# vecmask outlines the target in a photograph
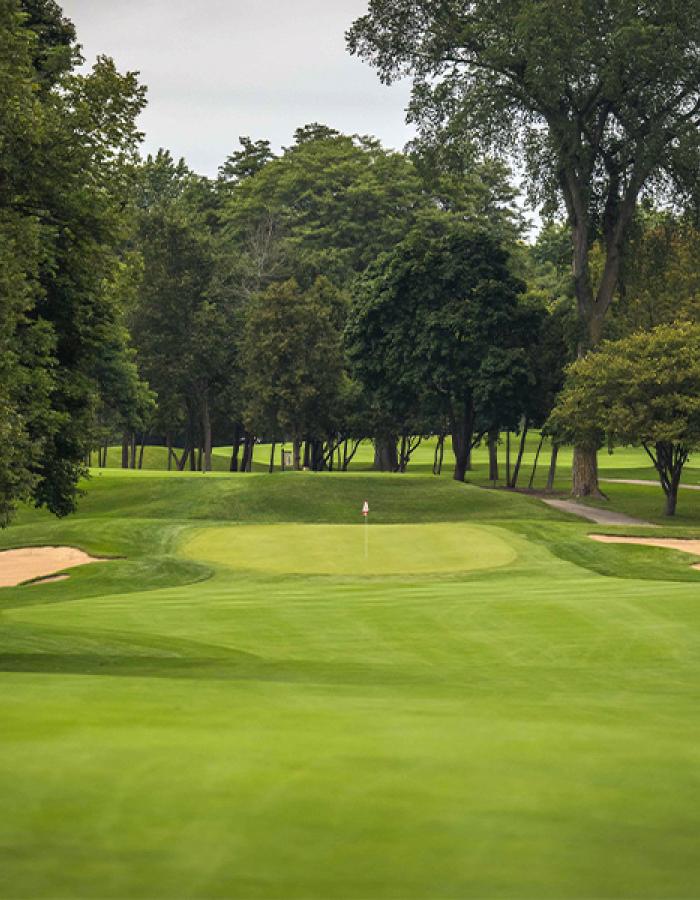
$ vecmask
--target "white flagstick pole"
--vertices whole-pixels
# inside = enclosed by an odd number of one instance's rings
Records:
[[[364,517],[365,522],[364,531],[364,553],[365,559],[368,559],[368,525],[369,509],[369,505],[367,501],[364,501],[362,513]]]

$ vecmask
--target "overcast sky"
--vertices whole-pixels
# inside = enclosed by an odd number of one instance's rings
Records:
[[[388,88],[380,84],[375,71],[346,52],[343,32],[367,8],[367,0],[61,0],[66,15],[74,22],[88,63],[101,53],[113,57],[121,70],[139,70],[142,82],[148,86],[148,107],[140,122],[146,136],[145,153],[166,146],[175,157],[183,156],[194,171],[212,176],[237,144],[239,135],[270,139],[275,149],[290,143],[295,128],[316,120],[345,132],[377,135],[387,147],[401,149],[413,134],[403,120],[410,89],[406,83]]]

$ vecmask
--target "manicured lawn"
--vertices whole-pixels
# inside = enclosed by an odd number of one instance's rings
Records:
[[[109,471],[92,479],[79,514],[62,522],[28,509],[0,538],[3,546],[64,543],[125,558],[74,572],[68,582],[0,591],[0,895],[9,898],[313,898],[600,897],[690,898],[700,896],[700,577],[684,554],[654,548],[596,544],[586,536],[596,528],[553,511],[534,499],[418,475],[188,475]],[[647,509],[637,490],[656,498],[656,489],[614,486],[613,505]],[[365,563],[361,504],[371,502],[369,561]],[[685,531],[700,529],[700,510],[689,503]]]
[[[513,536],[503,534],[496,529],[460,524],[384,525],[292,525],[282,529],[278,526],[230,526],[201,529],[183,546],[183,555],[196,560],[217,563],[232,570],[281,574],[362,575],[437,575],[441,573],[459,573],[500,567],[517,559]]]

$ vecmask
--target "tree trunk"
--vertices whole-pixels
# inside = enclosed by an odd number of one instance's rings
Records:
[[[599,488],[597,462],[597,449],[588,447],[575,447],[573,453],[572,482],[572,495],[576,497],[584,497],[591,496],[599,498],[604,497]]]
[[[350,463],[354,457],[362,441],[360,440],[355,440],[352,450],[348,453],[348,441],[345,442],[343,453],[342,471],[347,472]]]
[[[250,458],[252,453],[252,436],[247,430],[244,434],[243,451],[241,462],[240,471],[244,473],[250,471],[249,467],[251,462]]]
[[[276,446],[276,442],[273,440],[271,444],[271,449],[269,465],[268,469],[268,473],[273,473],[274,469],[274,457]]]
[[[248,438],[249,446],[247,457],[246,472],[251,473],[254,459],[255,443],[255,436],[251,433]]]
[[[491,430],[488,435],[489,465],[489,480],[495,483],[499,479],[498,456],[498,444],[499,434],[497,430]]]
[[[166,436],[167,458],[167,470],[170,471],[172,470],[172,461],[173,455],[172,440],[172,436],[169,431]]]
[[[470,459],[470,454],[473,443],[473,428],[474,418],[472,409],[469,405],[465,405],[464,409],[451,416],[451,434],[453,454],[455,458],[454,479],[460,482],[464,482]]]
[[[323,440],[314,439],[312,443],[312,470],[317,472],[319,471],[323,471],[324,465]]]
[[[444,457],[444,447],[445,435],[440,433],[435,447],[433,467],[433,475],[438,476],[441,474],[442,465]]]
[[[293,469],[296,471],[300,471],[302,467],[301,464],[301,441],[297,438],[293,438],[293,452],[292,456],[293,460]],[[309,445],[307,440],[304,454],[305,458],[305,468],[308,468],[307,463],[308,449]]]
[[[530,477],[528,487],[531,490],[533,487],[538,465],[538,463],[542,447],[545,439],[544,435],[541,435],[539,443],[537,449],[534,462],[532,471]]]
[[[201,405],[202,434],[203,440],[203,452],[202,469],[205,473],[211,471],[212,463],[212,432],[208,393],[205,391],[202,396]]]
[[[667,516],[674,516],[676,512],[678,492],[678,487],[674,486],[666,495],[666,505],[665,512]]]
[[[383,472],[396,472],[399,468],[399,463],[397,451],[397,440],[396,436],[392,434],[386,435],[379,435],[375,437],[375,452],[374,469]]]
[[[511,434],[509,428],[506,434],[506,482],[507,486],[511,487]]]
[[[526,442],[529,430],[529,420],[524,416],[522,424],[521,437],[516,462],[513,473],[508,485],[512,489],[516,489],[526,445]]]
[[[125,432],[122,437],[121,468],[124,469],[129,469],[129,436],[127,432]]]
[[[233,431],[232,454],[230,464],[230,472],[238,472],[238,463],[240,447],[241,431],[241,427],[237,422]]]
[[[307,438],[304,443],[303,457],[303,461],[302,465],[304,469],[311,469],[311,440]]]
[[[689,457],[689,452],[685,446],[667,441],[655,443],[654,454],[647,443],[643,443],[644,448],[651,459],[659,475],[661,485],[666,496],[666,506],[665,511],[667,516],[674,516],[676,511],[678,494],[683,468]]]
[[[554,488],[559,450],[559,446],[553,443],[552,447],[549,470],[546,487],[546,492],[551,493]]]
[[[135,431],[132,431],[130,436],[129,457],[129,468],[133,470],[136,468],[136,450],[137,444]]]
[[[245,473],[249,473],[252,471],[252,467],[254,451],[255,438],[253,434],[246,431],[244,441],[243,455],[242,457],[240,471]]]
[[[143,469],[143,462],[145,446],[148,439],[148,435],[144,433],[142,436],[142,439],[139,454],[138,465],[138,469],[141,470]]]

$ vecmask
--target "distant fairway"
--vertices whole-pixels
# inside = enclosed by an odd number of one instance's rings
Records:
[[[587,533],[600,530],[527,497],[420,476],[278,474],[215,475],[113,471],[94,476],[77,516],[60,521],[28,508],[0,538],[0,547],[72,546],[120,560],[71,570],[69,581],[0,591],[0,898],[157,900],[227,898],[283,900],[426,900],[464,898],[650,898],[669,900],[700,897],[700,575],[680,551],[593,542]],[[612,485],[613,506],[653,515],[658,488]],[[700,538],[700,492],[689,492],[682,522],[654,533]],[[365,497],[370,501],[369,556],[366,568],[360,508]]]
[[[268,526],[210,528],[199,532],[181,548],[185,555],[198,561],[218,563],[235,569],[282,574],[367,575],[454,573],[501,567],[513,561],[518,555],[506,533],[467,525],[352,525],[323,526],[299,525],[286,527]]]

